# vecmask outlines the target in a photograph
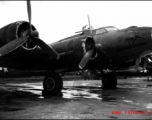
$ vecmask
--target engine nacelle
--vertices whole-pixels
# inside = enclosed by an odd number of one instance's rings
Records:
[[[88,51],[92,49],[94,49],[94,52],[92,56],[93,59],[96,55],[95,42],[93,38],[89,36],[84,36],[76,38],[74,42],[73,41],[73,46],[74,50],[73,48],[74,56],[75,54],[76,58],[81,59],[82,59],[82,58],[86,53]]]
[[[18,21],[13,23],[12,23],[8,25],[7,25],[0,29],[0,47],[1,47],[10,42],[21,37],[28,36],[29,34],[29,23],[25,21]],[[17,48],[21,50],[16,50],[13,52],[17,53],[15,52],[19,53],[17,52],[21,53],[23,51],[28,50],[32,50],[36,48],[37,47],[36,43],[32,40],[29,40],[25,43],[19,48]],[[36,30],[36,29],[32,24],[32,30]]]

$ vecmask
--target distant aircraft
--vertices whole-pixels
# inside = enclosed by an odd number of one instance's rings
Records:
[[[0,66],[8,68],[18,69],[23,70],[46,70],[48,71],[43,81],[43,85],[44,91],[50,94],[58,94],[62,89],[63,85],[63,81],[61,77],[58,73],[58,71],[63,72],[62,76],[68,71],[73,71],[81,69],[93,69],[100,70],[102,74],[102,84],[103,88],[116,88],[117,83],[117,79],[113,73],[120,67],[125,66],[130,66],[135,65],[137,69],[142,58],[152,54],[152,27],[138,27],[134,26],[124,29],[120,30],[112,26],[97,28],[99,29],[92,29],[89,20],[89,29],[84,29],[77,34],[48,45],[43,41],[39,38],[39,34],[36,29],[31,23],[31,8],[30,1],[27,1],[28,12],[29,22],[24,21],[20,21],[9,24],[0,29]],[[105,69],[111,69],[108,73]]]

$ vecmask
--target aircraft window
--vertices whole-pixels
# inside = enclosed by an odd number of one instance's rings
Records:
[[[96,35],[101,34],[106,32],[107,31],[103,28],[101,29],[96,30]]]
[[[119,30],[117,28],[113,27],[108,27],[104,29],[108,30],[106,31],[110,31]]]

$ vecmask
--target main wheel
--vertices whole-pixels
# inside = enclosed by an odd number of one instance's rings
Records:
[[[105,77],[102,77],[102,85],[104,89],[112,89],[116,88],[117,84],[117,79],[112,73],[108,73],[103,76]]]
[[[54,73],[51,73],[45,76],[45,77],[43,81],[43,86],[44,92],[52,95],[57,95],[55,94],[61,93],[61,91],[63,87],[63,81],[61,77],[60,78],[59,74],[52,72]]]

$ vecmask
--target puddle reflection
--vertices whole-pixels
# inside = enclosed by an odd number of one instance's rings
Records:
[[[127,84],[121,86],[120,84],[118,89],[105,90],[100,87],[98,83],[90,82],[86,83],[80,82],[74,83],[75,85],[74,84],[73,86],[73,82],[64,82],[64,87],[62,91],[62,94],[64,95],[60,95],[60,98],[69,99],[93,99],[100,100],[104,102],[122,102],[134,105],[141,105],[140,100],[138,103],[137,99],[135,99],[128,96],[133,96],[133,94],[139,94],[144,93],[144,91],[138,90],[139,91],[131,85],[127,85]],[[42,83],[22,83],[16,84],[10,83],[12,84],[6,84],[1,87],[3,87],[7,88],[10,92],[12,90],[19,91],[23,92],[23,96],[25,91],[27,93],[29,93],[35,95],[37,95],[37,98],[42,99],[48,99],[56,97],[56,96],[47,95],[43,94],[42,95],[43,91]],[[148,108],[152,108],[152,104],[148,104],[148,101],[145,107]],[[146,93],[149,94],[151,93]],[[144,104],[143,102],[142,105]],[[135,92],[137,93],[134,93]]]
[[[101,96],[95,93],[90,93],[90,91],[86,89],[65,89],[67,90],[62,90],[63,94],[63,98],[74,98],[72,99],[79,98],[86,98],[99,99],[103,99],[100,97]]]
[[[62,90],[63,96],[62,94],[62,98],[73,99],[79,99],[83,98],[86,99],[96,99],[106,101],[113,101],[117,99],[111,96],[107,96],[103,94],[104,90],[100,89],[102,88],[98,86],[90,86],[92,85],[87,86],[87,84],[83,85],[81,86],[64,86],[64,89]],[[38,95],[38,98],[49,98],[48,96],[50,95],[46,95],[42,94],[43,92],[42,84],[38,83],[24,83],[22,84],[7,84],[7,88],[9,88],[9,90],[14,89],[16,89],[18,91],[27,92],[31,93],[35,95]],[[49,96],[52,97],[54,96]]]
[[[147,110],[148,109],[152,109],[152,103],[150,103],[146,105]]]

